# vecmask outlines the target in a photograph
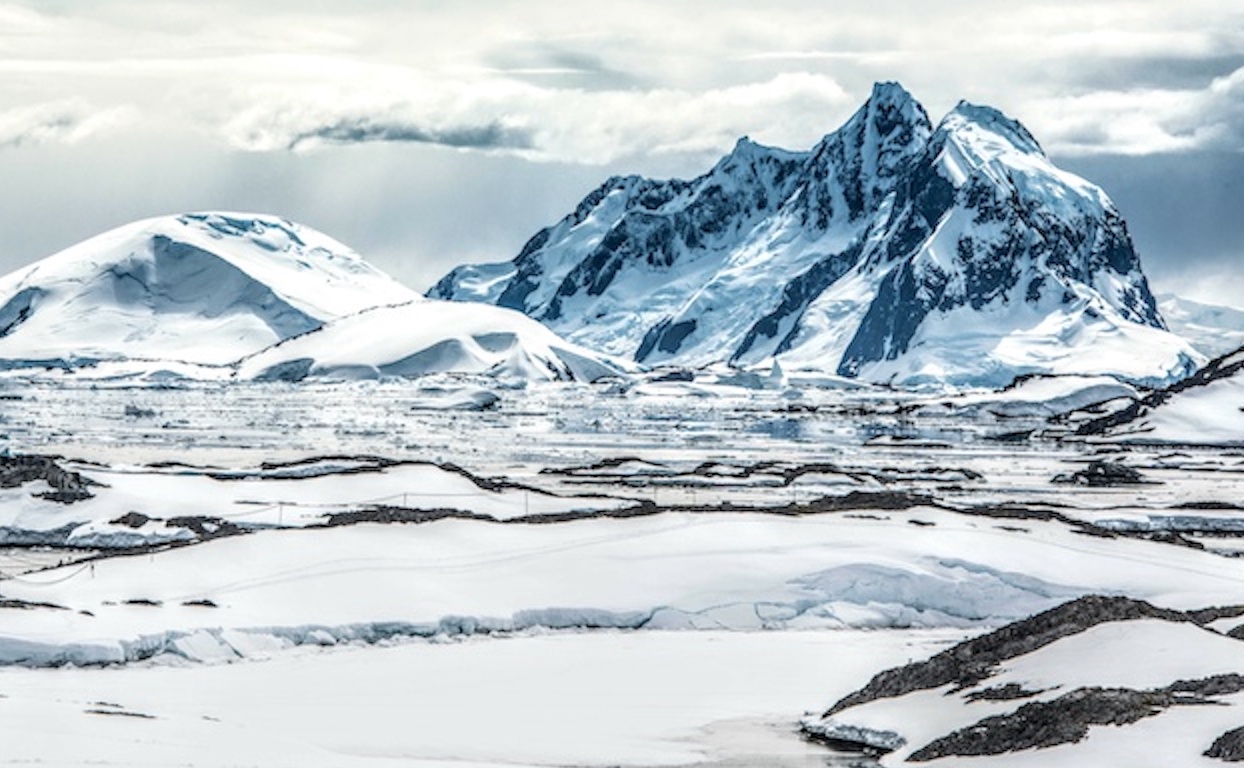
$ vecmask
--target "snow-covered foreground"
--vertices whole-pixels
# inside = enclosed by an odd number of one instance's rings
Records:
[[[678,765],[701,761],[713,765],[825,766],[827,753],[797,737],[797,717],[864,683],[876,668],[932,653],[964,637],[963,631],[624,633],[570,634],[302,651],[255,663],[182,667],[141,666],[116,669],[0,670],[0,765],[113,766],[377,766]]]
[[[1182,610],[1244,602],[1244,559],[1240,559],[1244,481],[1238,452],[1208,447],[1113,446],[1039,438],[1061,428],[1045,418],[1060,409],[1134,396],[1135,389],[1096,378],[1029,380],[1004,392],[925,396],[789,380],[778,369],[768,376],[723,372],[585,385],[506,388],[471,378],[302,385],[235,385],[3,380],[1,415],[14,457],[0,456],[0,527],[12,547],[0,555],[0,764],[233,765],[449,764],[566,765],[823,765],[829,753],[802,741],[793,728],[886,668],[921,659],[958,641],[1087,594],[1123,595]],[[913,743],[949,720],[937,691],[901,714]],[[1201,659],[1200,644],[1167,643],[1160,632],[1139,638],[1174,673]],[[1041,687],[1079,685],[1062,656],[1024,663]],[[1177,707],[1128,733],[1183,727],[1193,708]],[[1035,764],[1058,765],[1057,752],[992,757]],[[956,703],[956,727],[988,707]],[[1215,656],[1215,675],[1238,667],[1227,652]],[[1222,732],[1235,709],[1221,708],[1212,726]]]

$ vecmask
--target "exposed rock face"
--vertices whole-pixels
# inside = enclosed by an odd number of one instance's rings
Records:
[[[1217,738],[1211,746],[1204,754],[1205,756],[1219,759],[1225,762],[1244,762],[1244,726],[1227,732]]]
[[[1187,374],[1201,358],[1167,332],[1120,214],[1102,190],[1053,166],[1026,128],[991,108],[961,103],[935,127],[912,96],[896,83],[877,84],[867,102],[842,126],[807,152],[789,152],[743,140],[707,174],[691,181],[612,177],[560,222],[537,233],[511,263],[459,266],[430,290],[431,297],[486,302],[523,311],[576,343],[645,363],[758,365],[777,357],[789,368],[814,368],[874,380],[1006,383],[1019,374],[1092,370],[1156,381]],[[1134,335],[1129,355],[1081,354],[1092,339],[1114,338]]]
[[[1147,482],[1139,470],[1116,461],[1095,460],[1083,469],[1070,474],[1059,474],[1052,479],[1053,483],[1084,485],[1094,487],[1111,487],[1129,485],[1138,485]]]

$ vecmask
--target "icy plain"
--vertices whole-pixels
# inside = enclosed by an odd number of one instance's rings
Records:
[[[586,384],[538,383],[508,387],[476,377],[285,384],[84,380],[66,375],[0,381],[1,429],[12,452],[59,456],[58,465],[94,482],[86,498],[67,504],[35,496],[50,489],[42,480],[0,491],[7,548],[0,551],[0,765],[785,765],[866,764],[801,740],[797,724],[890,667],[925,658],[973,636],[1085,594],[1124,595],[1183,610],[1242,602],[1244,458],[1237,447],[1080,438],[1052,413],[1137,394],[1129,386],[1094,377],[1031,380],[1002,393],[900,393],[839,380],[793,381],[775,372],[656,375]],[[937,731],[932,694],[897,712],[916,736]],[[1123,638],[1156,658],[1180,658],[1169,632]],[[1214,735],[1182,727],[1187,709],[1145,720],[1142,733]],[[1059,677],[1067,659],[1015,668],[1045,687],[1077,682]],[[1011,756],[1027,765],[1075,764],[1074,745]],[[1135,470],[1137,483],[1094,485],[1092,467],[1103,461]],[[1222,635],[1214,669],[1244,669],[1244,649]],[[1180,743],[1153,754],[1197,757],[1206,745]],[[1214,709],[1219,732],[1234,719],[1234,704]]]

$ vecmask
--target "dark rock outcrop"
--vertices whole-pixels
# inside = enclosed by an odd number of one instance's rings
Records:
[[[987,679],[1001,662],[1027,654],[1065,637],[1082,632],[1106,622],[1153,618],[1179,622],[1194,622],[1188,613],[1156,607],[1146,602],[1129,598],[1092,595],[1074,600],[1029,618],[960,644],[929,659],[880,673],[861,689],[840,700],[825,712],[827,717],[852,707],[880,699],[900,696],[916,691],[951,685],[960,691]]]
[[[36,494],[39,498],[67,504],[90,498],[94,495],[87,489],[100,484],[75,472],[64,469],[54,459],[44,456],[26,455],[0,456],[0,488],[16,488],[31,482],[44,481],[51,487],[51,491]]]
[[[1210,747],[1203,754],[1207,757],[1215,758],[1227,762],[1244,762],[1244,726],[1227,732],[1218,737]]]
[[[1113,487],[1131,485],[1140,485],[1148,482],[1140,472],[1135,468],[1116,461],[1095,460],[1082,469],[1070,474],[1060,474],[1053,478],[1052,482],[1062,484],[1086,485],[1092,487]]]
[[[1244,678],[1239,675],[1224,675],[1195,681],[1179,681],[1163,689],[1137,690],[1125,688],[1081,688],[1050,701],[1029,703],[1010,713],[987,718],[936,740],[912,753],[907,760],[911,762],[925,762],[947,756],[975,756],[1004,754],[1021,750],[1048,747],[1077,742],[1086,737],[1092,725],[1124,726],[1157,714],[1172,706],[1213,704],[1212,697],[1237,693],[1244,689]]]

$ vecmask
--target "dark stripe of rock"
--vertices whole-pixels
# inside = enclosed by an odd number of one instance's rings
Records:
[[[1144,476],[1136,469],[1127,465],[1113,461],[1094,460],[1086,467],[1071,474],[1060,474],[1054,477],[1051,482],[1058,484],[1069,484],[1084,485],[1092,487],[1112,487],[1147,484]]]
[[[1124,688],[1081,688],[1051,701],[1025,704],[1012,713],[990,717],[938,739],[908,756],[908,762],[923,762],[949,756],[971,756],[998,755],[1027,749],[1042,748],[1077,742],[1083,739],[1094,725],[1129,725],[1141,719],[1155,715],[1172,706],[1213,704],[1212,697],[1237,693],[1244,689],[1244,676],[1232,674],[1191,681],[1179,681],[1165,688],[1152,690],[1136,690]]]
[[[1030,698],[1043,692],[1043,690],[1029,690],[1017,683],[1008,683],[1004,685],[987,688],[969,693],[965,697],[968,702],[985,701],[1006,701]]]
[[[1244,369],[1244,347],[1212,360],[1192,375],[1168,387],[1156,391],[1120,410],[1082,424],[1076,430],[1077,435],[1100,435],[1112,428],[1126,424],[1143,416],[1151,410],[1165,403],[1174,395],[1192,388],[1204,386],[1218,380],[1232,376]]]

